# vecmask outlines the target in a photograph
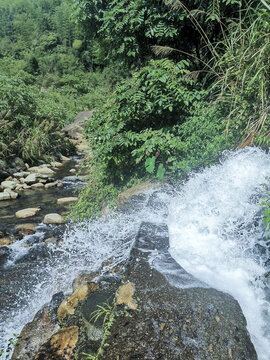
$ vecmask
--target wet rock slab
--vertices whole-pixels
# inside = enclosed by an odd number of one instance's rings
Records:
[[[118,305],[115,320],[110,330],[110,334],[106,340],[107,345],[98,359],[119,359],[123,360],[138,359],[146,359],[225,360],[231,359],[244,360],[256,360],[257,356],[246,328],[246,322],[238,302],[229,295],[207,287],[188,274],[173,260],[168,252],[168,232],[166,226],[144,223],[141,227],[126,270],[125,277],[126,284],[131,283],[133,288],[132,299],[136,306]],[[118,309],[122,307],[126,307],[126,313]]]

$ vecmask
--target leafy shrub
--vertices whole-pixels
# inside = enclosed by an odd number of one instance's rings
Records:
[[[60,107],[48,94],[40,93],[38,88],[25,85],[21,80],[4,76],[0,76],[0,153],[2,157],[17,155],[22,157],[26,160],[32,161],[38,158],[49,156],[59,151],[63,151],[71,149],[70,144],[64,140],[60,130],[68,120],[65,109]]]
[[[217,151],[223,149],[228,143],[224,135],[225,123],[220,121],[221,115],[216,111],[212,111],[213,123],[210,119],[210,112],[202,102],[202,97],[206,94],[194,82],[188,69],[188,64],[185,60],[175,64],[169,60],[165,59],[153,61],[118,86],[110,99],[93,117],[87,124],[86,133],[94,152],[95,161],[102,163],[104,167],[104,172],[109,180],[117,186],[127,183],[132,177],[143,177],[148,174],[154,174],[161,180],[165,173],[175,172],[182,168],[187,168],[187,163],[198,163],[201,158],[213,158]],[[211,150],[211,142],[215,136],[216,138]]]

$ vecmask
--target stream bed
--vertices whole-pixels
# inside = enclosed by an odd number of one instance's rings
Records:
[[[44,195],[44,213],[40,212],[39,217],[40,224],[37,232],[9,246],[10,254],[1,270],[0,279],[0,347],[7,348],[8,340],[14,333],[19,334],[23,326],[34,318],[35,313],[57,293],[70,293],[73,279],[80,273],[97,271],[105,260],[110,259],[112,267],[128,258],[140,226],[143,221],[155,223],[167,223],[170,236],[170,253],[183,268],[202,282],[216,289],[229,293],[239,302],[247,321],[247,326],[258,355],[258,360],[270,360],[270,294],[268,280],[270,265],[270,239],[267,239],[262,224],[262,209],[259,204],[265,191],[262,184],[269,183],[270,171],[270,155],[256,147],[234,152],[225,152],[219,164],[190,175],[187,181],[175,188],[165,186],[157,190],[149,190],[138,200],[125,210],[120,210],[96,220],[62,226],[44,226],[41,222],[43,215],[54,210],[56,197],[70,196],[76,185],[72,182],[67,182],[63,189],[54,189],[51,193],[39,192],[24,198],[28,205],[21,198],[11,203],[9,208],[4,206],[0,210],[1,226],[11,233],[17,220],[10,215],[18,209],[40,204],[35,203]],[[149,198],[154,191],[167,206],[168,210],[151,208],[148,204]],[[43,242],[46,236],[56,236],[61,238],[61,244]]]

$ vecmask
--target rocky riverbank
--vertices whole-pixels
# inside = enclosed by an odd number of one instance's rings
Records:
[[[75,192],[75,188],[79,189],[81,185],[85,182],[84,173],[80,169],[82,163],[89,154],[89,148],[83,137],[82,132],[85,119],[91,115],[91,112],[81,112],[77,117],[73,123],[69,125],[64,129],[63,136],[67,136],[74,144],[77,152],[68,158],[60,153],[56,155],[54,160],[49,163],[39,160],[35,161],[38,165],[31,167],[21,159],[17,157],[8,161],[0,160],[0,200],[0,252],[4,250],[1,247],[9,245],[20,239],[25,235],[29,235],[34,234],[34,230],[40,223],[47,224],[61,224],[65,223],[64,217],[68,213],[71,204],[77,201],[77,197]]]

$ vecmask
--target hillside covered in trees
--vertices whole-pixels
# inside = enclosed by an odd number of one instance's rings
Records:
[[[71,145],[64,141],[60,131],[63,126],[73,120],[76,113],[85,109],[95,109],[93,118],[87,123],[85,133],[93,151],[93,156],[90,162],[90,184],[81,195],[81,200],[74,208],[75,217],[95,214],[122,189],[146,178],[168,179],[172,181],[190,169],[213,163],[224,149],[254,145],[269,146],[269,104],[270,6],[267,0],[242,1],[234,0],[188,1],[172,0],[114,0],[56,0],[18,0],[12,1],[0,0],[0,155],[4,158],[16,155],[34,163],[38,158],[51,156],[57,151],[67,152]]]

